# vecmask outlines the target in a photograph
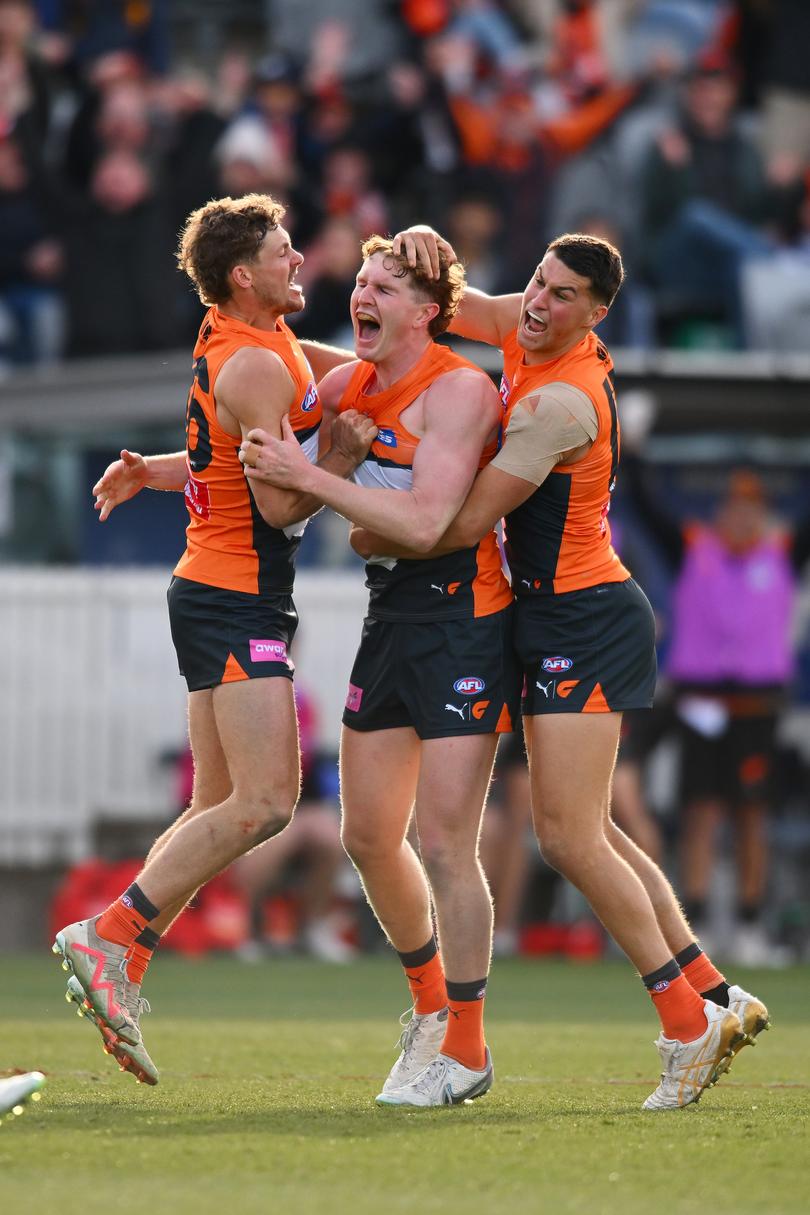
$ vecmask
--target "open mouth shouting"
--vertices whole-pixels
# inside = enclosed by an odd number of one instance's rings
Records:
[[[541,336],[545,334],[548,326],[546,320],[536,313],[527,308],[524,314],[523,327],[526,332],[535,336]]]
[[[363,344],[369,344],[374,342],[381,329],[379,320],[364,310],[358,310],[355,314],[355,323],[358,343]]]

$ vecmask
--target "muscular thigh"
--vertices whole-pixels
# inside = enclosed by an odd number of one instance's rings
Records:
[[[219,739],[234,791],[245,797],[281,797],[296,801],[300,782],[300,764],[297,721],[292,683],[286,679],[252,679],[221,685],[212,691],[213,712]]]
[[[422,761],[416,796],[416,822],[422,846],[427,849],[432,839],[452,837],[469,841],[473,846],[478,837],[483,808],[491,776],[498,736],[490,734],[427,740],[422,746]]]
[[[411,727],[372,731],[360,731],[343,727],[340,758],[341,794],[344,841],[350,850],[353,843],[385,842],[394,845],[400,844],[406,836],[413,808],[420,768],[421,743]]]
[[[219,804],[230,796],[232,788],[227,762],[220,740],[213,708],[213,695],[211,689],[190,693],[188,697],[188,711],[189,737],[194,766],[193,792],[191,805],[186,813],[190,816]]]
[[[530,751],[532,807],[536,831],[540,834],[543,826],[551,820],[562,823],[575,832],[589,824],[602,826],[618,744],[621,722],[621,713],[591,715],[553,714],[528,717],[524,720],[527,736],[531,738]]]

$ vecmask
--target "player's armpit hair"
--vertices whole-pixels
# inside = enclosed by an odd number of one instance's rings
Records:
[[[598,432],[598,421],[594,406],[585,393],[567,384],[560,383],[547,386],[518,403],[512,411],[503,448],[492,461],[493,466],[539,486],[565,453],[575,450],[594,440]]]

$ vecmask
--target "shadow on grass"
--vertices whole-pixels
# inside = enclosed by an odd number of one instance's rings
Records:
[[[536,1101],[503,1099],[475,1101],[463,1106],[426,1110],[408,1110],[376,1107],[372,1101],[349,1100],[343,1109],[330,1109],[308,1104],[301,1097],[273,1100],[265,1109],[245,1109],[236,1101],[214,1100],[206,1107],[155,1106],[134,1109],[129,1103],[86,1101],[69,1102],[52,1111],[51,1130],[62,1120],[73,1125],[78,1117],[87,1128],[97,1128],[107,1134],[125,1133],[128,1141],[169,1137],[236,1136],[243,1140],[256,1136],[272,1135],[308,1139],[376,1140],[399,1135],[406,1129],[408,1135],[435,1135],[440,1128],[451,1133],[476,1131],[523,1134],[534,1129],[577,1120],[595,1127],[632,1119],[650,1122],[649,1115],[641,1115],[640,1100],[624,1098],[618,1103],[595,1102],[593,1096]]]

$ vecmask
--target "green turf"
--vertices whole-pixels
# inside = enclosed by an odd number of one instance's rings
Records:
[[[422,1112],[377,1109],[372,1100],[391,1063],[404,987],[392,957],[371,960],[343,969],[297,960],[250,968],[227,959],[189,964],[165,955],[156,962],[147,986],[155,1011],[145,1022],[145,1041],[163,1072],[158,1089],[140,1087],[101,1053],[97,1032],[62,1000],[62,971],[47,958],[1,959],[0,1062],[3,1068],[39,1068],[49,1075],[41,1103],[0,1129],[0,1210],[90,1215],[204,1215],[426,1213],[648,1215],[657,1210],[678,1215],[790,1215],[810,1208],[807,1165],[810,1098],[809,968],[739,977],[769,1002],[775,1028],[739,1057],[732,1072],[695,1107],[669,1114],[642,1114],[639,1105],[657,1081],[656,1022],[643,991],[623,962],[586,965],[497,963],[488,1004],[489,1038],[496,1066],[496,1088],[468,1107]]]

